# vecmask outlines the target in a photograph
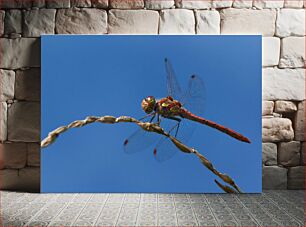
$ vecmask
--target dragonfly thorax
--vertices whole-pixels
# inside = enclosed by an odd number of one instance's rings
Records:
[[[148,114],[149,114],[154,111],[155,105],[156,105],[156,101],[154,97],[153,96],[150,96],[146,97],[146,98],[142,100],[141,105],[142,109]]]

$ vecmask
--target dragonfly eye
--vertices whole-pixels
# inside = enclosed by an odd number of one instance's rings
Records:
[[[141,104],[142,109],[148,114],[152,112],[154,109],[155,104],[156,102],[154,97],[152,96],[150,96],[144,99],[143,100]]]

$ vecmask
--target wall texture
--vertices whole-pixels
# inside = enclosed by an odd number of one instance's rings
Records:
[[[35,191],[39,190],[40,160],[40,44],[39,38],[41,34],[201,34],[263,34],[263,138],[263,188],[268,189],[300,189],[304,187],[304,169],[305,161],[303,152],[305,145],[304,127],[305,111],[305,2],[298,0],[214,0],[102,0],[0,0],[0,43],[1,47],[0,76],[1,91],[0,96],[0,153],[1,159],[0,172],[2,189],[22,190]]]

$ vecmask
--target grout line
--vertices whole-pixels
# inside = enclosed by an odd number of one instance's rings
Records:
[[[159,226],[159,209],[158,211],[159,203],[159,194],[157,194],[156,209],[156,226]]]
[[[101,208],[99,213],[94,223],[93,222],[93,226],[96,226],[99,219],[103,212],[103,210],[110,196],[110,194],[108,193],[106,198],[102,206],[102,208]]]
[[[293,216],[289,213],[283,208],[280,206],[272,199],[268,196],[267,197],[264,193],[263,196],[266,200],[270,201],[271,204],[273,204],[285,213],[290,217],[292,218],[299,223],[304,224],[299,221],[301,220],[299,220],[294,216]]]
[[[157,226],[159,222],[158,207],[158,203],[159,195],[160,194],[156,193],[156,199],[155,208],[155,212],[156,216],[155,221],[156,226]]]
[[[87,206],[88,201],[91,199],[92,195],[90,195],[88,199],[87,197],[87,199],[84,203],[84,205],[82,209],[81,208],[79,212],[71,223],[72,223],[72,227],[73,225],[77,220],[83,211],[83,209],[84,211]]]
[[[31,224],[32,220],[36,220],[34,219],[43,212],[44,208],[48,206],[49,205],[48,201],[50,200],[48,200],[44,203],[46,204],[42,206],[39,211],[36,212],[24,225],[24,226],[28,226],[30,222]]]
[[[206,197],[205,194],[202,194],[202,195],[204,198],[208,206],[208,208],[212,214],[216,222],[217,226],[221,226],[219,220],[216,216],[211,207],[209,202]]]
[[[239,199],[239,196],[236,196],[235,198],[238,202],[239,203],[243,206],[243,207],[248,213],[256,223],[259,227],[261,225],[258,221],[256,217],[252,215],[252,212],[248,209],[249,208],[245,206],[243,202]]]
[[[121,204],[119,210],[118,215],[116,219],[115,226],[119,225],[118,224],[119,218],[121,214],[122,208],[126,197],[126,193],[124,193],[123,196]]]
[[[48,225],[49,227],[53,220],[54,222],[57,216],[58,217],[62,212],[64,210],[68,207],[71,202],[75,197],[77,195],[73,194],[74,195],[71,200],[66,203],[52,219]],[[61,194],[59,194],[58,196],[59,198]]]
[[[187,196],[189,203],[190,206],[195,220],[197,224],[197,226],[199,226],[199,222],[196,214],[192,205],[190,197],[190,194],[187,194]]]
[[[141,193],[139,197],[138,207],[135,220],[135,227],[137,225],[138,217],[141,203],[141,199],[142,195]]]
[[[270,212],[259,203],[258,204],[257,200],[253,201],[258,205],[259,208],[266,212],[267,215],[280,226],[282,226],[282,224],[278,221],[280,220],[277,220],[272,216]],[[263,192],[262,197],[264,194]]]
[[[228,206],[226,201],[221,197],[223,196],[218,195],[218,196],[222,201],[222,202],[226,207],[228,211],[234,219],[237,225],[241,224],[240,223],[240,221],[232,211],[232,209]],[[237,196],[235,195],[233,194],[233,196]]]
[[[180,226],[178,224],[178,220],[177,211],[175,199],[174,200],[173,194],[171,194],[174,206],[175,212],[176,222],[176,226]]]
[[[252,215],[252,211],[247,207],[245,206],[243,202],[239,199],[239,196],[237,196],[236,199],[237,199],[239,203],[241,203],[244,208],[248,211],[248,213],[254,220],[257,224],[258,226],[262,226],[261,224],[261,220],[257,219],[256,217]],[[258,207],[257,205],[258,208],[263,210],[259,204],[257,202],[253,201],[252,204],[255,203],[257,203]],[[268,215],[272,218],[270,219],[273,219],[270,215]],[[247,196],[249,197],[248,194]]]

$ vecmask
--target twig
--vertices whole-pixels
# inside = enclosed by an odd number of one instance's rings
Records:
[[[82,127],[89,124],[97,122],[100,123],[112,124],[119,123],[134,123],[141,127],[143,130],[160,134],[169,138],[175,146],[183,152],[188,153],[192,153],[196,155],[200,160],[203,165],[220,178],[225,182],[233,187],[233,188],[223,185],[215,180],[216,184],[223,190],[228,193],[240,193],[242,192],[236,184],[232,178],[227,175],[220,172],[214,168],[213,164],[200,153],[196,150],[187,146],[174,137],[172,136],[157,124],[153,123],[145,122],[140,121],[134,118],[126,116],[115,117],[111,116],[104,116],[102,117],[90,116],[83,120],[77,120],[73,122],[66,126],[62,126],[50,132],[46,138],[41,141],[41,147],[44,148],[55,142],[58,136],[71,128],[75,128]]]
[[[217,185],[224,191],[228,193],[237,193],[237,191],[236,191],[232,188],[228,186],[222,184],[216,180],[214,180]]]

